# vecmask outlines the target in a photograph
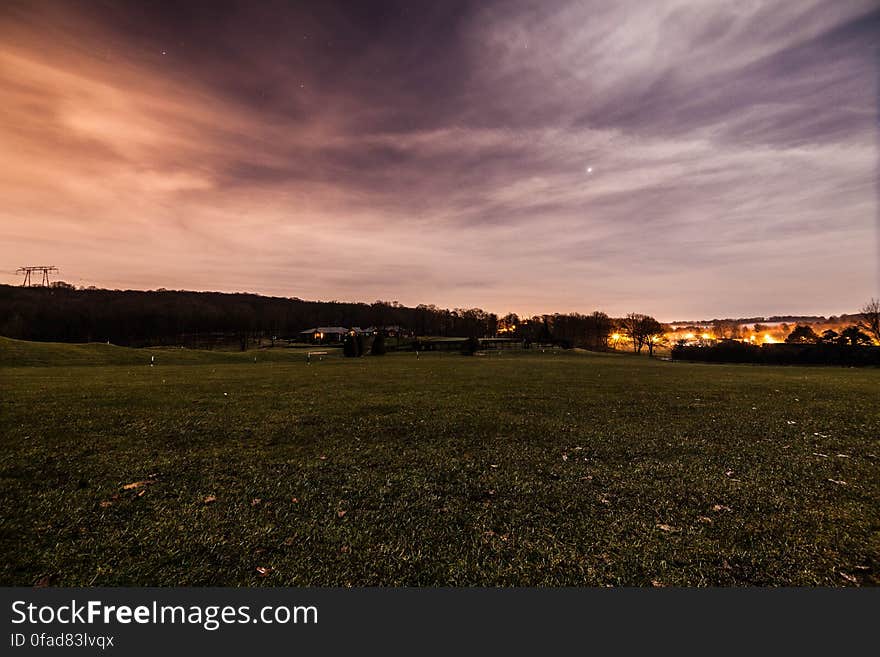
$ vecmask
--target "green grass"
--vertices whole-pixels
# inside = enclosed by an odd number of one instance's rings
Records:
[[[278,362],[305,361],[307,351],[325,351],[327,356],[341,355],[341,348],[324,345],[296,345],[271,349],[253,349],[247,352],[216,350],[198,350],[178,348],[157,348],[135,349],[102,343],[75,344],[27,342],[0,337],[0,367],[45,367],[113,365],[148,365],[152,362],[158,365],[230,364],[252,362]]]
[[[239,354],[125,349],[103,345],[41,345],[4,340],[0,342],[0,471],[2,584],[125,585],[865,585],[880,581],[880,371],[875,369],[785,368],[670,363],[620,355],[556,352],[475,356],[403,353],[357,360],[331,356],[309,365],[293,350]],[[154,482],[126,491],[124,485],[145,480]]]

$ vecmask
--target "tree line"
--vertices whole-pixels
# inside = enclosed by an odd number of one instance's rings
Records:
[[[107,342],[127,346],[177,345],[201,348],[233,345],[244,349],[254,344],[299,338],[300,331],[323,326],[361,327],[396,327],[414,336],[469,337],[509,337],[528,343],[550,343],[565,347],[584,347],[598,350],[609,349],[612,334],[624,336],[637,353],[646,348],[650,354],[661,341],[665,327],[648,315],[632,313],[624,318],[613,318],[602,312],[535,315],[521,318],[513,313],[501,317],[478,308],[441,309],[434,305],[407,307],[393,300],[368,303],[317,301],[247,294],[161,290],[149,291],[81,289],[62,283],[49,288],[0,285],[0,335],[25,340],[69,342]]]
[[[425,335],[454,336],[463,335],[492,336],[497,329],[497,316],[479,309],[441,309],[430,304],[407,308],[395,301],[378,301],[370,303],[308,301],[297,298],[271,297],[249,294],[160,290],[150,291],[79,289],[63,284],[49,288],[0,285],[0,335],[25,340],[71,342],[108,342],[128,346],[182,345],[201,346],[232,341],[245,347],[255,342],[297,338],[300,331],[320,326],[367,327],[399,326]]]
[[[691,346],[682,340],[671,351],[672,359],[712,362],[776,364],[782,365],[801,364],[814,364],[856,366],[880,366],[880,345],[880,326],[880,300],[872,299],[861,308],[855,323],[837,330],[829,328],[818,334],[809,324],[798,324],[788,333],[783,343],[758,345],[732,338],[725,337],[712,346]]]

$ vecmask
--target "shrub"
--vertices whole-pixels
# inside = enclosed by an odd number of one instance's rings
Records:
[[[880,366],[880,347],[856,345],[837,344],[783,343],[758,346],[731,341],[724,341],[713,346],[705,347],[676,345],[671,353],[673,360],[683,360],[726,363],[748,363],[778,365],[832,365],[855,366]]]
[[[461,349],[461,353],[464,355],[468,355],[472,356],[478,351],[480,346],[478,338],[471,336],[464,342]]]
[[[370,354],[374,356],[380,356],[385,355],[386,351],[384,335],[380,332],[375,335],[371,347]]]

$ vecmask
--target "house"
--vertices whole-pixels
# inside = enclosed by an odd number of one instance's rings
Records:
[[[348,328],[336,326],[329,326],[325,327],[317,327],[301,331],[299,335],[304,340],[319,343],[341,343],[349,332]]]

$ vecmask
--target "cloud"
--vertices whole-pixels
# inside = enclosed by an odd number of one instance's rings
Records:
[[[211,11],[173,5],[11,3],[0,10],[0,81],[5,91],[0,117],[1,258],[10,266],[51,259],[70,281],[122,286],[247,290],[309,298],[384,299],[525,313],[551,311],[648,311],[662,318],[786,312],[844,312],[876,293],[876,62],[871,53],[880,18],[871,2],[444,3],[422,12],[394,3],[368,9],[332,4],[313,9],[276,5],[214,5]]]

